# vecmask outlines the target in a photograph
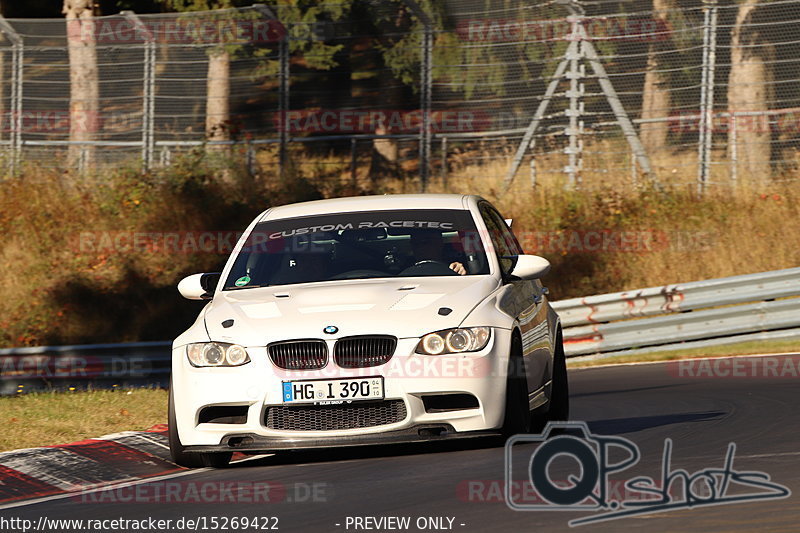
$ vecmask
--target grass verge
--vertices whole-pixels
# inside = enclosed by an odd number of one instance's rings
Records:
[[[642,362],[653,362],[684,359],[700,357],[715,357],[777,353],[800,353],[800,340],[786,340],[784,341],[756,341],[709,347],[656,352],[634,355],[621,355],[598,359],[568,360],[568,368],[580,368],[619,364]]]
[[[121,431],[146,429],[154,425],[166,423],[168,391],[159,389],[135,389],[131,390],[62,392],[40,392],[0,398],[0,422],[4,429],[0,434],[0,451],[68,443]]]

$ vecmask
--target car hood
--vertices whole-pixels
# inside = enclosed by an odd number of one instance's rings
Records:
[[[497,281],[490,276],[470,276],[464,277],[408,278],[393,280],[353,280],[246,289],[218,292],[205,314],[205,324],[211,340],[236,343],[246,346],[262,346],[278,340],[308,338],[336,338],[353,335],[376,334],[389,334],[400,338],[419,337],[429,332],[458,326],[476,306],[498,287]],[[339,330],[334,334],[323,334],[323,328],[334,326]],[[451,313],[446,314],[444,307],[451,309]]]

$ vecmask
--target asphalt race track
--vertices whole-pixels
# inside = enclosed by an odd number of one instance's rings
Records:
[[[138,486],[47,501],[0,511],[0,517],[37,520],[41,518],[142,519],[173,519],[171,530],[195,530],[189,527],[175,528],[175,520],[203,518],[196,530],[215,531],[213,517],[277,517],[278,531],[507,531],[570,530],[569,521],[598,515],[597,511],[513,511],[503,502],[504,448],[494,441],[439,442],[434,445],[302,452],[251,459],[221,470],[203,470],[160,481],[149,481]],[[689,475],[724,467],[728,444],[734,442],[737,449],[729,472],[760,471],[770,475],[771,482],[791,489],[789,498],[755,501],[737,501],[724,505],[688,507],[578,526],[583,531],[798,531],[800,519],[800,410],[800,379],[796,375],[743,377],[729,371],[718,371],[714,376],[680,373],[676,363],[571,370],[572,419],[586,421],[592,434],[621,436],[630,440],[641,449],[640,463],[611,477],[623,480],[645,475],[660,480],[665,439],[673,440],[670,471],[685,469]],[[574,460],[563,456],[555,458],[550,470],[552,480],[582,475]],[[512,464],[525,467],[537,445],[524,444],[513,447]],[[728,488],[726,494],[763,493],[767,490],[742,485]],[[543,503],[521,489],[515,494],[526,504]],[[691,493],[710,499],[700,479]],[[217,530],[237,531],[233,524],[216,520]],[[260,519],[259,532],[276,525],[276,521]],[[401,524],[388,517],[409,517],[408,527]],[[625,457],[619,450],[609,455],[614,462]],[[682,501],[679,492],[670,501]],[[519,468],[510,474],[516,480]]]

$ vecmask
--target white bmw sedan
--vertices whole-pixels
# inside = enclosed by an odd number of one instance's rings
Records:
[[[559,318],[548,304],[547,291],[540,281],[551,267],[545,259],[523,253],[507,222],[489,202],[475,195],[389,195],[316,201],[270,208],[256,218],[245,231],[221,273],[196,274],[183,279],[177,287],[185,298],[209,300],[194,324],[173,342],[169,411],[169,441],[173,461],[186,467],[226,465],[234,451],[257,453],[306,448],[436,440],[496,434],[508,435],[538,429],[545,421],[568,419],[568,385]]]

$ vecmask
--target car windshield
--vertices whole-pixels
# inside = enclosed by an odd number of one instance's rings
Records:
[[[262,222],[256,226],[238,255],[224,286],[224,290],[335,280],[395,277],[479,275],[489,273],[487,258],[471,214],[463,210],[403,210],[359,212],[303,217]]]

